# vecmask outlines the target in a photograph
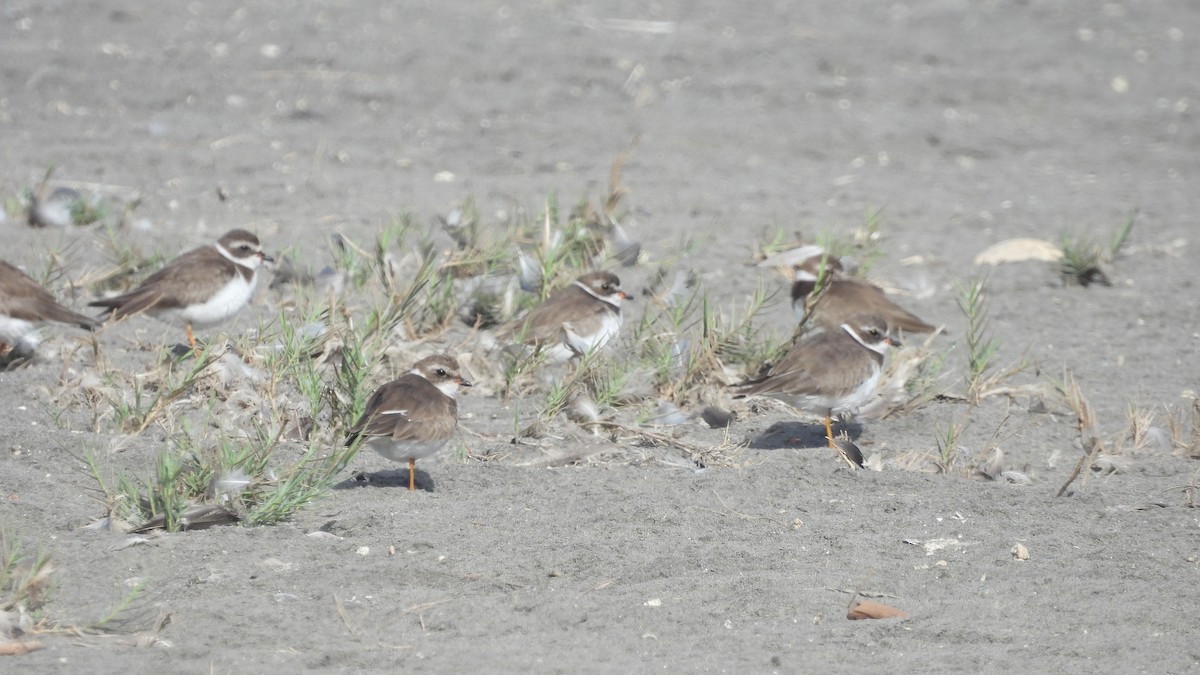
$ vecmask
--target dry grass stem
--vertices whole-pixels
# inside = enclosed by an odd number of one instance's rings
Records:
[[[1093,464],[1104,448],[1103,444],[1097,433],[1095,413],[1090,404],[1084,396],[1071,371],[1065,371],[1061,391],[1068,407],[1076,416],[1078,431],[1082,448],[1082,454],[1079,461],[1057,493],[1057,497],[1063,496],[1074,481],[1082,475],[1080,486],[1081,491],[1086,485],[1089,473],[1084,470]]]
[[[358,631],[352,624],[349,618],[347,610],[337,594],[335,593],[333,597],[335,604],[336,611],[339,617],[343,622],[353,639],[359,639]]]

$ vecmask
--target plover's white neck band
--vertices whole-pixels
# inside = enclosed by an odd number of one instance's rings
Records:
[[[255,269],[256,265],[250,264],[245,260],[236,258],[219,242],[214,244],[217,251],[228,260],[236,265],[253,270]]]
[[[579,281],[576,281],[572,283],[589,295],[601,301],[606,303],[619,310],[620,308],[620,297],[618,296],[608,297],[600,296],[587,286]]]
[[[874,345],[866,343],[849,324],[843,323],[840,327],[857,342],[865,348],[885,356],[888,345],[886,340]]]
[[[445,381],[434,384],[437,389],[450,398],[456,399],[457,390],[459,385],[456,381]],[[414,367],[408,374],[416,375],[427,381],[431,381],[426,376]]]

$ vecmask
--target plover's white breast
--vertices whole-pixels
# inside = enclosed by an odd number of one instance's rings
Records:
[[[602,348],[614,337],[618,335],[621,324],[621,318],[619,314],[606,311],[601,317],[599,324],[594,332],[586,335],[578,332],[570,322],[563,323],[562,336],[564,341],[556,341],[552,344],[546,346],[543,350],[549,360],[558,363],[565,362],[578,355],[586,354]]]
[[[208,327],[222,322],[233,316],[245,306],[253,295],[258,277],[257,272],[247,282],[241,274],[236,274],[215,294],[205,302],[172,310],[168,314],[197,327]]]
[[[35,349],[40,342],[40,337],[36,331],[36,325],[29,321],[5,315],[0,314],[0,342],[17,347],[28,349]]]

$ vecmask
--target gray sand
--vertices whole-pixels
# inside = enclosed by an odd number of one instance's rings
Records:
[[[562,418],[543,447],[511,445],[514,411],[482,391],[462,397],[461,446],[490,462],[442,457],[417,463],[423,491],[402,490],[403,469],[364,452],[351,467],[384,479],[366,488],[347,481],[291,521],[272,527],[227,527],[162,536],[125,548],[126,534],[81,528],[104,514],[78,455],[91,448],[112,471],[148,472],[168,437],[159,424],[136,436],[92,428],[89,406],[55,407],[63,386],[96,366],[68,329],[52,328],[36,363],[1,375],[0,523],[45,546],[57,567],[48,615],[68,623],[93,621],[138,582],[146,588],[134,614],[170,613],[155,642],[127,635],[40,638],[47,648],[0,664],[30,672],[265,672],[269,669],[798,672],[937,671],[1182,672],[1200,667],[1200,515],[1195,507],[1198,464],[1170,447],[1164,412],[1186,409],[1197,389],[1200,313],[1196,282],[1200,14],[1191,3],[987,2],[928,1],[849,8],[843,2],[780,3],[736,9],[729,3],[480,4],[286,3],[9,2],[0,25],[0,189],[7,198],[37,184],[50,164],[56,181],[103,184],[110,193],[140,195],[139,228],[121,235],[167,257],[240,225],[314,270],[328,264],[330,231],[365,243],[400,211],[426,224],[472,195],[486,223],[500,211],[537,213],[551,192],[565,205],[605,192],[611,161],[639,138],[624,171],[629,228],[650,260],[666,259],[690,238],[697,252],[674,269],[692,269],[717,303],[734,308],[761,282],[782,289],[781,277],[750,265],[755,246],[776,231],[849,235],[879,208],[883,240],[870,276],[908,293],[902,303],[950,332],[934,341],[961,378],[964,320],[955,300],[979,250],[1011,236],[1057,240],[1062,232],[1105,240],[1137,208],[1136,227],[1106,286],[1066,286],[1045,262],[998,266],[989,279],[999,363],[1037,362],[1012,383],[1043,386],[1070,368],[1095,409],[1106,443],[1122,437],[1130,406],[1157,412],[1150,442],[1121,453],[1122,470],[1055,497],[1081,453],[1073,416],[1058,396],[989,397],[974,412],[960,443],[970,462],[996,444],[1029,485],[933,474],[919,458],[966,409],[960,401],[933,401],[906,415],[861,421],[859,447],[885,461],[885,472],[847,470],[827,449],[786,443],[813,434],[812,420],[780,409],[741,411],[728,440],[749,446],[701,469],[672,447],[590,435]],[[8,212],[2,257],[36,271],[55,250],[80,274],[107,262],[100,228],[30,228]],[[173,327],[135,319],[101,333],[103,359],[134,374],[150,368]],[[907,610],[908,619],[849,622],[844,615],[854,592]],[[271,319],[280,295],[267,290],[227,331],[232,335]],[[720,447],[725,434],[694,420],[665,432],[702,448]],[[780,303],[764,312],[764,331],[789,332],[789,308]],[[464,328],[411,352],[464,348]],[[653,269],[622,270],[631,291],[645,287]]]

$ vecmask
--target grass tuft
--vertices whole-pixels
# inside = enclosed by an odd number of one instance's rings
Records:
[[[24,632],[30,632],[33,627],[45,621],[43,610],[49,590],[51,574],[54,570],[49,554],[39,545],[31,550],[14,531],[3,525],[0,529],[0,637],[11,638]]]
[[[1064,233],[1061,238],[1062,257],[1059,263],[1059,273],[1066,283],[1086,287],[1096,282],[1109,287],[1112,283],[1106,270],[1116,258],[1130,237],[1137,212],[1135,208],[1128,216],[1124,224],[1115,231],[1106,245],[1091,240],[1073,239]]]

